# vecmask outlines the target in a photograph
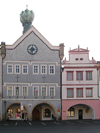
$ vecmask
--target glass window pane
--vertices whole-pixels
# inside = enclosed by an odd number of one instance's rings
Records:
[[[92,73],[90,72],[86,72],[86,80],[91,80],[92,78]]]
[[[19,87],[15,87],[15,95],[18,96],[19,96]]]
[[[12,96],[12,87],[8,87],[8,96]]]
[[[77,80],[82,80],[82,72],[77,72]]]
[[[50,96],[54,96],[54,87],[50,87]]]
[[[23,73],[27,73],[27,66],[23,66]]]
[[[8,73],[12,73],[12,65],[8,65]]]
[[[73,97],[73,89],[68,89],[67,92],[67,96],[69,97]]]
[[[54,66],[50,66],[50,73],[52,73],[53,75],[54,71]]]
[[[82,89],[77,89],[77,97],[82,97]]]
[[[23,87],[23,96],[27,96],[27,87]]]
[[[42,96],[46,96],[46,87],[42,87]]]
[[[38,66],[34,66],[34,71],[33,69],[34,73],[38,73]]]
[[[38,87],[34,87],[34,96],[38,96]]]
[[[72,80],[73,74],[72,72],[67,72],[67,80]]]
[[[86,89],[86,96],[92,96],[92,89]]]

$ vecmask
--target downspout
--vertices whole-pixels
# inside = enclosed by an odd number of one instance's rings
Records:
[[[98,89],[97,94],[98,92],[97,96],[98,94],[98,98],[100,98],[99,93],[99,76],[100,76],[98,72],[98,67],[97,69],[97,84],[98,88],[97,86]]]
[[[64,43],[60,43],[62,44],[59,44],[59,48],[60,48],[59,52],[60,62],[60,92],[61,106],[61,110],[60,108],[61,112],[61,121],[62,119],[62,62],[64,55]]]

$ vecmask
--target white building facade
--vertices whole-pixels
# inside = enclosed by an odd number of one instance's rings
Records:
[[[62,120],[75,119],[99,119],[99,108],[98,87],[97,68],[95,59],[89,60],[89,51],[88,49],[84,49],[77,47],[79,48],[74,49],[69,51],[69,61],[66,60],[66,58],[63,62],[64,70],[62,73]]]

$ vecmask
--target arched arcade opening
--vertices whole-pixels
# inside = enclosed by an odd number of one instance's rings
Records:
[[[79,120],[86,119],[94,119],[95,118],[95,114],[93,108],[91,106],[84,104],[78,104],[71,106],[67,111],[67,112],[66,116],[67,114],[67,120],[76,119],[81,119]]]
[[[6,110],[6,119],[13,120],[23,120],[21,119],[26,120],[27,120],[28,116],[28,110],[26,106],[24,104],[22,108],[21,107],[21,103],[13,103],[9,105]]]
[[[56,118],[57,113],[55,108],[51,105],[47,103],[41,103],[37,104],[37,105],[33,107],[32,112],[32,120],[51,120],[52,118],[52,113]]]

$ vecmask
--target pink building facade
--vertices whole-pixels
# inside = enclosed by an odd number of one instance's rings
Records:
[[[100,118],[99,113],[99,108],[100,104],[99,102],[98,91],[99,87],[97,75],[98,75],[98,71],[96,63],[96,62],[92,57],[92,60],[89,60],[89,51],[88,49],[84,49],[77,47],[79,48],[74,49],[69,51],[69,61],[66,60],[66,58],[63,62],[64,70],[62,73],[62,120],[81,119],[98,119]]]

